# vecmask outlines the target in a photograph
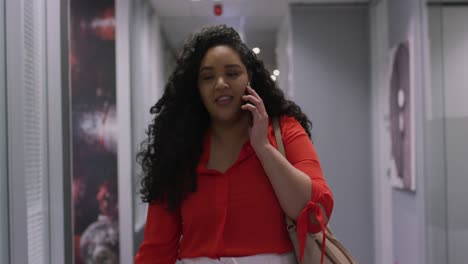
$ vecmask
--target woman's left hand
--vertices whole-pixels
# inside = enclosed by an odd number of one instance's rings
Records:
[[[260,97],[251,87],[247,86],[247,91],[249,94],[243,96],[243,100],[250,102],[242,106],[241,108],[251,112],[253,118],[251,127],[249,127],[249,134],[250,142],[255,151],[258,152],[262,148],[270,145],[267,135],[267,131],[269,123],[269,118],[262,99]]]

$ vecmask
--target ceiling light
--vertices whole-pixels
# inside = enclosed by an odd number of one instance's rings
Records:
[[[260,48],[256,47],[252,49],[255,54],[259,54],[260,52]]]
[[[276,76],[275,75],[271,75],[271,79],[274,81],[276,81]]]
[[[280,71],[276,69],[276,70],[273,71],[273,73],[275,76],[279,76],[280,72]]]

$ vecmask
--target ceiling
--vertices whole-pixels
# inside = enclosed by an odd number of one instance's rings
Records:
[[[296,0],[225,0],[221,1],[209,0],[201,0],[197,1],[187,0],[150,0],[161,22],[163,32],[171,48],[175,51],[179,49],[187,36],[204,26],[212,24],[226,24],[236,29],[241,35],[249,47],[253,47],[258,46],[261,50],[259,56],[264,62],[268,69],[272,71],[275,66],[275,58],[274,51],[276,44],[276,32],[284,17],[287,12],[288,5],[293,3],[316,4],[353,3],[364,3],[368,0],[304,0],[300,1]],[[219,17],[214,16],[213,9],[215,3],[221,3],[223,7],[223,14]]]

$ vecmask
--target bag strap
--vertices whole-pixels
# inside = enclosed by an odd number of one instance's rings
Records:
[[[273,118],[272,122],[273,124],[274,131],[275,137],[277,144],[279,152],[286,158],[286,155],[284,145],[282,139],[281,130],[279,122],[279,118]],[[286,215],[285,220],[286,220],[287,228],[296,227],[296,225],[294,221]]]
[[[279,118],[274,118],[272,121],[274,129],[274,132],[276,140],[278,147],[278,149],[283,156],[286,157],[285,151],[282,139],[280,126],[279,123]]]
[[[282,140],[280,124],[279,123],[279,118],[273,118],[272,122],[273,124],[274,131],[275,137],[278,147],[279,152],[285,157],[286,157],[286,155],[284,145]],[[286,216],[285,218],[287,226],[288,229],[292,227],[296,228],[296,225],[293,220]]]

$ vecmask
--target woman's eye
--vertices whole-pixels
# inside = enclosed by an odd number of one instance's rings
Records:
[[[227,76],[231,78],[234,78],[240,75],[239,74],[238,72],[229,72],[231,73],[226,73]],[[214,79],[214,76],[203,76],[200,78],[204,81],[208,81]]]
[[[210,76],[206,76],[202,77],[202,80],[210,80],[214,77]]]

